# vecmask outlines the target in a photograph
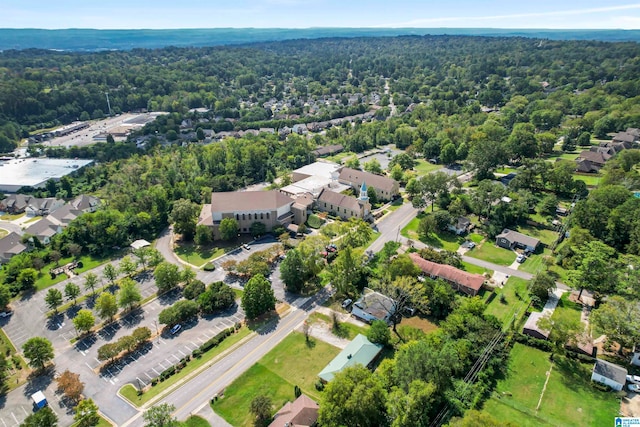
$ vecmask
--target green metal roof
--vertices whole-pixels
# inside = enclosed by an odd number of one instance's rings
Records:
[[[373,361],[383,348],[382,345],[371,343],[364,335],[358,334],[319,374],[320,378],[327,382],[331,381],[335,374],[348,367],[360,364],[366,367]]]

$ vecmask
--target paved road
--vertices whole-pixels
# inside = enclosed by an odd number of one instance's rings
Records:
[[[12,222],[8,221],[4,221],[0,220],[0,229],[4,229],[10,232],[14,232],[18,234],[18,235],[22,235],[24,233],[23,232],[22,228],[18,225]]]
[[[379,252],[387,241],[399,241],[401,229],[407,225],[417,214],[418,210],[409,203],[405,203],[400,207],[383,218],[377,225],[377,229],[381,234],[367,249],[368,251]]]

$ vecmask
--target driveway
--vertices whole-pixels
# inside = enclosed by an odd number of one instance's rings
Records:
[[[13,222],[0,220],[0,229],[4,229],[10,232],[14,232],[18,234],[18,235],[22,235],[23,231],[20,225],[18,225]]]

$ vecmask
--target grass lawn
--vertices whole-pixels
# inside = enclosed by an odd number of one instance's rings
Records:
[[[520,225],[517,230],[522,233],[538,239],[543,243],[547,245],[550,245],[557,239],[558,233],[552,230],[536,227],[528,225]]]
[[[340,322],[340,327],[339,331],[334,331],[334,334],[342,338],[351,340],[355,338],[358,334],[366,335],[368,327],[362,327],[349,322]],[[315,312],[309,318],[309,323],[314,323],[319,322],[327,324],[331,328],[333,322],[331,318],[324,314]]]
[[[519,169],[507,167],[503,167],[495,170],[496,173],[502,174],[517,173]]]
[[[181,243],[175,245],[174,251],[178,257],[185,261],[198,267],[201,267],[212,259],[224,255],[225,251],[223,248],[214,247],[209,247],[201,248],[192,243]]]
[[[478,244],[484,239],[484,236],[480,234],[476,233],[471,233],[466,236],[466,239]]]
[[[465,241],[465,239],[452,233],[444,232],[432,233],[427,239],[421,239],[418,234],[417,230],[421,219],[429,214],[420,213],[405,226],[401,231],[401,235],[409,239],[420,241],[435,248],[439,248],[454,252],[458,249],[460,245]]]
[[[237,343],[253,332],[248,328],[244,326],[234,334],[228,337],[221,343],[203,354],[201,358],[192,359],[185,368],[178,373],[150,388],[141,395],[137,395],[137,390],[133,385],[129,384],[125,385],[119,390],[119,394],[125,398],[136,407],[140,407],[151,400],[188,375],[209,362],[217,356]]]
[[[600,180],[602,179],[601,175],[590,174],[586,174],[574,173],[572,177],[576,180],[580,180],[584,181],[587,186],[590,187],[594,187],[598,185]]]
[[[499,265],[508,266],[512,264],[516,257],[516,255],[513,251],[496,246],[493,241],[485,241],[484,243],[467,252],[466,255],[479,259],[494,263]]]
[[[443,166],[442,165],[432,164],[429,162],[422,159],[418,159],[416,165],[414,169],[418,174],[419,175],[424,175],[426,174],[443,168]]]
[[[311,345],[307,345],[303,334],[294,332],[286,337],[283,341],[225,389],[224,396],[213,404],[213,409],[228,422],[235,426],[251,426],[253,422],[249,407],[252,399],[261,394],[269,396],[273,402],[272,413],[280,409],[285,402],[294,400],[294,386],[298,385],[303,392],[315,400],[319,399],[319,393],[314,386],[318,374],[341,350],[317,339],[311,339]]]
[[[491,276],[492,274],[493,276],[493,270],[488,269],[463,261],[462,262],[463,270],[464,270],[470,273],[477,274],[482,274],[486,273]]]
[[[503,325],[507,326],[519,309],[518,316],[522,315],[526,306],[527,301],[526,290],[528,281],[514,276],[511,276],[503,287],[495,290],[496,295],[488,305],[484,313],[493,315],[501,321]],[[501,302],[501,295],[504,295],[505,301]],[[516,297],[516,293],[520,294],[520,298]],[[524,302],[522,298],[525,298]]]
[[[579,156],[580,152],[578,151],[572,152],[568,152],[564,153],[560,151],[554,151],[547,160],[548,161],[555,162],[557,158],[558,159],[569,160],[573,161],[574,160]]]
[[[552,316],[552,320],[557,320],[562,318],[569,320],[580,321],[581,313],[581,307],[580,305],[569,300],[569,292],[565,292],[562,296]]]
[[[5,356],[8,364],[7,377],[4,383],[8,392],[24,384],[30,371],[24,359],[18,354],[15,348],[5,333],[4,330],[0,328],[0,353]]]
[[[186,421],[180,423],[180,427],[211,427],[211,424],[203,418],[195,415],[191,415]]]
[[[8,235],[9,234],[8,230],[1,228],[0,229],[0,239]]]
[[[545,269],[545,263],[544,261],[545,257],[552,255],[550,250],[545,248],[542,254],[533,254],[529,256],[525,262],[520,265],[519,270],[535,274],[540,271]]]
[[[0,215],[0,220],[7,221],[12,221],[22,217],[26,214],[25,213],[17,214],[14,215],[5,213],[5,214]]]
[[[398,198],[392,202],[389,206],[388,208],[390,211],[394,211],[396,210],[403,205],[404,201],[402,198]]]
[[[61,274],[52,279],[49,270],[55,267],[55,263],[49,263],[42,268],[37,279],[35,285],[38,292],[64,280],[67,279],[66,274]],[[92,269],[111,260],[108,258],[96,258],[86,255],[79,258],[83,265],[82,268],[77,268],[74,270],[76,274],[79,274]],[[73,257],[67,257],[59,260],[58,266],[62,266],[74,260]]]
[[[590,375],[591,365],[556,357],[542,401],[539,411],[535,412],[546,378],[546,374],[551,366],[548,353],[516,343],[511,351],[506,378],[498,382],[495,393],[485,405],[484,410],[500,421],[507,421],[519,426],[549,425],[554,426],[602,426],[611,425],[619,410],[619,400],[614,393],[602,392],[590,386]]]
[[[340,164],[344,158],[352,157],[357,155],[356,153],[348,151],[344,152],[342,152],[335,155],[326,157],[327,160],[333,162],[338,163]]]

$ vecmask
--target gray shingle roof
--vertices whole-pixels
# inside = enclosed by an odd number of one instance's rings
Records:
[[[392,192],[397,182],[393,179],[367,172],[344,167],[340,173],[339,180],[355,184],[359,186],[364,182],[366,182],[367,186],[389,192]]]
[[[601,359],[597,359],[594,367],[593,371],[598,374],[615,381],[620,384],[625,384],[626,380],[627,370],[622,367],[607,361]]]

